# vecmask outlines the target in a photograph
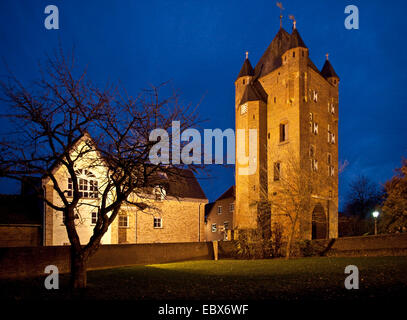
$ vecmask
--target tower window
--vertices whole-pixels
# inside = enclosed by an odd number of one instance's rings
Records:
[[[243,79],[243,86],[245,83],[245,79]]]
[[[268,139],[270,139],[270,133],[268,133]]]
[[[330,165],[332,162],[332,156],[329,152],[327,155],[327,163]]]
[[[310,158],[314,158],[315,154],[315,149],[314,145],[310,145],[309,152],[309,154]]]
[[[247,111],[248,105],[247,104],[243,104],[241,107],[241,113],[240,111],[241,115],[242,115],[246,113]]]
[[[311,167],[312,171],[318,171],[318,161],[315,159],[311,159]]]
[[[288,137],[288,124],[286,123],[281,123],[279,129],[280,127],[280,140],[278,141],[283,142],[287,141]]]
[[[314,121],[313,126],[313,132],[316,136],[318,133],[318,123],[315,123]]]
[[[274,103],[276,103],[276,97],[274,97]]]
[[[295,58],[295,51],[293,51],[293,58]]]
[[[274,165],[274,181],[278,181],[280,180],[281,170],[281,163],[279,162],[275,162]]]
[[[318,92],[314,90],[313,93],[313,101],[316,102],[318,101]]]

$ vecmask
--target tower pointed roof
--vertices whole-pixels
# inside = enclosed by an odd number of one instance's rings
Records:
[[[323,67],[320,73],[324,78],[335,77],[339,79],[339,77],[336,73],[333,67],[327,58]]]
[[[267,102],[267,94],[261,84],[257,81],[253,81],[248,84],[247,85],[241,99],[240,104],[241,105],[249,101],[260,101]]]
[[[294,28],[290,37],[290,42],[289,49],[300,47],[304,48],[308,48],[307,47],[301,37],[297,29],[298,28]]]
[[[241,69],[237,78],[243,77],[244,76],[253,76],[254,74],[254,70],[247,56],[246,58]]]
[[[288,48],[290,43],[290,35],[285,29],[281,27],[270,44],[257,64],[255,68],[255,72],[256,78],[260,77],[269,73],[276,69],[282,65],[282,61],[281,57]]]

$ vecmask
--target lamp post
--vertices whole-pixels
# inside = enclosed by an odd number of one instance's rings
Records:
[[[372,214],[372,217],[373,215],[375,226],[374,224],[375,231],[374,231],[375,233],[373,234],[377,235],[377,219],[379,215],[379,212],[378,211],[374,211]]]

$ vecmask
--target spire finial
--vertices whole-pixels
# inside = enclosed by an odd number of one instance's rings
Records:
[[[328,62],[329,58],[329,53],[326,53],[326,59]]]
[[[248,59],[248,56],[249,52],[247,51],[245,52],[246,56],[246,59]]]
[[[282,20],[283,16],[282,12],[284,9],[282,3],[283,2],[278,2],[276,3],[277,7],[281,8],[280,9],[280,28],[282,28]]]
[[[289,19],[293,20],[293,30],[296,29],[296,21],[294,15],[290,15],[289,18]]]

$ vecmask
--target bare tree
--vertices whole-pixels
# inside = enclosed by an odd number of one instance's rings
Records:
[[[367,218],[370,213],[372,212],[375,207],[379,206],[382,198],[382,192],[377,184],[376,184],[367,177],[363,175],[358,175],[349,185],[349,189],[345,206],[345,212],[349,215],[357,217],[359,221],[360,220]]]
[[[173,120],[180,121],[182,130],[196,124],[197,116],[194,109],[180,104],[176,93],[172,92],[163,100],[160,91],[164,86],[154,87],[144,90],[135,97],[130,96],[125,90],[111,86],[101,89],[87,79],[86,71],[78,72],[73,54],[66,58],[61,49],[53,58],[49,58],[40,71],[40,78],[29,87],[22,84],[12,73],[1,83],[2,93],[1,101],[8,106],[8,111],[1,115],[13,122],[13,131],[8,131],[1,141],[0,164],[0,176],[23,181],[28,176],[41,178],[57,195],[57,200],[50,201],[43,190],[36,190],[50,209],[63,214],[65,226],[70,243],[71,271],[71,284],[73,288],[85,288],[87,283],[86,273],[88,259],[98,250],[102,238],[118,214],[122,204],[127,203],[144,210],[151,202],[147,201],[153,188],[161,183],[160,173],[167,173],[173,175],[182,175],[181,164],[172,165],[152,162],[149,158],[149,153],[157,142],[149,140],[150,132],[154,129],[170,130]],[[75,221],[79,206],[94,206],[97,210],[97,221],[88,244],[81,243]],[[97,171],[99,175],[99,183],[88,185],[85,190],[81,183],[81,174]],[[196,169],[199,165],[190,164],[190,169]],[[87,197],[89,201],[83,200],[85,191]],[[62,181],[60,173],[64,173]]]

